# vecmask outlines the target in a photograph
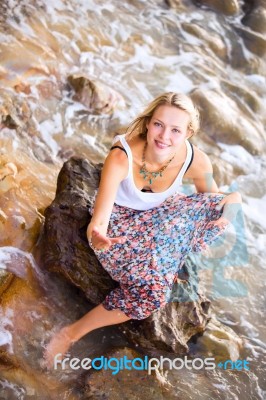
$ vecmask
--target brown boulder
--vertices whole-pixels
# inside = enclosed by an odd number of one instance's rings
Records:
[[[45,211],[45,222],[41,240],[42,255],[40,261],[47,270],[56,272],[72,283],[83,291],[90,302],[95,305],[99,304],[103,300],[110,290],[117,286],[106,271],[102,268],[88,244],[86,234],[86,230],[91,218],[88,209],[90,205],[94,191],[98,186],[100,175],[100,171],[102,164],[94,165],[83,159],[73,157],[63,165],[58,177],[57,186],[56,197],[52,203]]]
[[[10,285],[14,277],[13,274],[5,270],[1,269],[0,270],[0,298],[5,291]]]
[[[262,34],[266,33],[266,11],[263,7],[259,7],[252,10],[243,17],[241,21],[243,24],[249,27],[253,30]]]
[[[239,12],[240,8],[238,0],[226,0],[228,1],[220,0],[197,0],[194,2],[198,5],[202,5],[207,7],[217,12],[219,12],[226,15],[233,15]]]
[[[118,373],[113,361],[111,369],[106,370],[102,369],[96,373],[91,373],[86,382],[86,386],[85,399],[89,398],[94,400],[107,398],[105,393],[109,393],[112,400],[129,399],[161,400],[165,399],[163,392],[163,388],[158,380],[154,379],[154,374],[148,374],[147,370],[141,368],[145,367],[144,362],[144,356],[129,348],[120,348],[109,353],[106,357],[107,359],[116,358],[119,360],[125,357],[129,360],[135,360],[134,363],[135,368],[132,368],[131,363],[128,363],[128,369],[124,368],[120,369]],[[141,385],[136,385],[136,382],[141,382]],[[140,361],[136,361],[137,357]]]
[[[221,87],[225,94],[229,96],[233,96],[236,100],[238,106],[244,114],[253,118],[252,112],[256,113],[260,113],[263,109],[263,104],[261,99],[258,95],[257,91],[251,89],[251,85],[247,86],[239,86],[229,81],[230,80],[221,79]]]
[[[0,123],[3,127],[7,127],[10,129],[16,129],[19,131],[23,130],[23,129],[32,131],[33,126],[32,119],[32,113],[28,104],[25,99],[21,98],[17,96],[12,98],[7,96],[6,95],[0,107]]]
[[[129,340],[139,349],[145,350],[146,354],[152,355],[155,349],[160,351],[160,354],[167,354],[169,353],[183,355],[188,353],[189,349],[188,341],[197,334],[203,334],[210,317],[209,314],[210,301],[206,299],[203,295],[199,294],[198,301],[174,302],[168,304],[158,312],[153,313],[150,317],[140,322],[134,321],[130,321],[122,327],[124,332]]]
[[[252,154],[261,154],[265,149],[265,134],[261,126],[250,116],[244,114],[235,101],[224,93],[219,89],[213,90],[204,90],[197,89],[191,93],[191,97],[201,112],[202,128],[209,136],[216,141],[229,144],[237,144],[243,146],[246,150]]]
[[[255,9],[259,7],[266,8],[266,0],[251,0],[253,1],[248,0],[244,0],[243,10],[244,8],[245,12],[247,12],[251,10]]]
[[[245,75],[251,75],[253,74],[264,75],[265,67],[263,59],[259,58],[256,54],[247,52],[242,40],[239,39],[239,34],[234,28],[235,32],[231,31],[233,38],[231,42],[231,45],[229,61],[232,68],[242,72]]]
[[[197,342],[201,350],[206,354],[210,355],[215,356],[216,361],[225,361],[229,359],[233,361],[239,360],[240,351],[243,346],[243,340],[235,333],[233,329],[225,325],[224,325],[213,316],[212,316],[206,328],[205,332],[203,336],[199,337]]]
[[[210,34],[209,32],[198,25],[191,23],[183,22],[181,25],[184,30],[190,34],[200,39],[205,43],[206,43],[211,50],[220,58],[222,59],[226,59],[227,55],[227,51],[226,46],[224,42],[220,36],[214,33]]]
[[[169,7],[174,8],[178,8],[182,5],[183,1],[184,0],[165,0],[165,4]]]
[[[78,74],[68,76],[68,82],[75,92],[73,99],[81,103],[88,108],[90,112],[98,114],[104,113],[105,114],[109,114],[113,112],[117,105],[124,107],[124,99],[118,92],[104,84],[98,81],[93,81],[87,77],[79,74]]]
[[[255,32],[247,28],[243,27],[235,27],[235,29],[240,36],[242,37],[247,48],[253,53],[261,57],[263,57],[266,51],[266,39],[264,35],[258,32]]]

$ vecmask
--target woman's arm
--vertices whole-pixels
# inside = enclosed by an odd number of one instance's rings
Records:
[[[212,193],[219,193],[218,187],[213,177],[213,168],[211,162],[209,158],[205,153],[194,146],[194,158],[191,166],[189,169],[189,173],[188,178],[192,179],[198,193],[203,193],[207,192]]]
[[[242,198],[240,192],[234,192],[227,194],[219,191],[218,187],[213,177],[213,168],[211,162],[209,158],[205,153],[198,149],[197,149],[195,153],[196,157],[192,164],[190,174],[192,178],[196,188],[197,192],[202,193],[206,192],[213,193],[224,194],[225,196],[219,204],[218,208],[223,209],[222,217],[218,220],[220,224],[223,222],[227,223],[233,220],[237,213],[242,202]]]
[[[128,170],[128,160],[125,153],[118,149],[114,149],[108,155],[104,163],[101,175],[100,184],[95,202],[93,215],[90,223],[87,229],[87,236],[89,241],[93,241],[93,246],[98,248],[102,247],[106,248],[105,245],[118,242],[118,240],[114,241],[106,237],[106,234],[110,218],[116,195],[120,182],[126,177]]]

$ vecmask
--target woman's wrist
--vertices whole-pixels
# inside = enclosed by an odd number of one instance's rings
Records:
[[[91,221],[88,226],[87,229],[87,237],[88,241],[90,241],[92,237],[92,233],[94,228],[96,228],[98,230],[100,229],[98,228],[99,226],[97,223],[92,220]]]

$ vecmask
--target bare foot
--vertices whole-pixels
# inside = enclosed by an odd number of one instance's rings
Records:
[[[176,273],[174,278],[173,283],[177,283],[179,278],[178,277],[178,273]]]
[[[178,283],[187,284],[188,282],[189,281],[185,280],[179,278],[177,272],[173,281],[173,283]]]
[[[65,327],[55,334],[52,339],[47,346],[44,355],[45,364],[46,364],[48,368],[52,368],[54,365],[55,360],[55,356],[58,355],[57,359],[58,361],[62,360],[69,349],[74,342],[69,335],[68,329],[69,328]]]

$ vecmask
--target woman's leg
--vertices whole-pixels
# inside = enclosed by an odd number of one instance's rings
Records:
[[[102,303],[94,308],[86,314],[80,319],[71,325],[67,326],[62,329],[55,335],[47,346],[44,356],[46,360],[48,366],[52,367],[54,363],[54,358],[57,354],[61,354],[61,357],[58,356],[58,359],[62,358],[63,356],[68,350],[73,343],[77,341],[85,335],[90,332],[98,328],[106,326],[118,324],[129,320],[132,318],[127,317],[122,311],[117,309],[109,311],[104,308]]]

